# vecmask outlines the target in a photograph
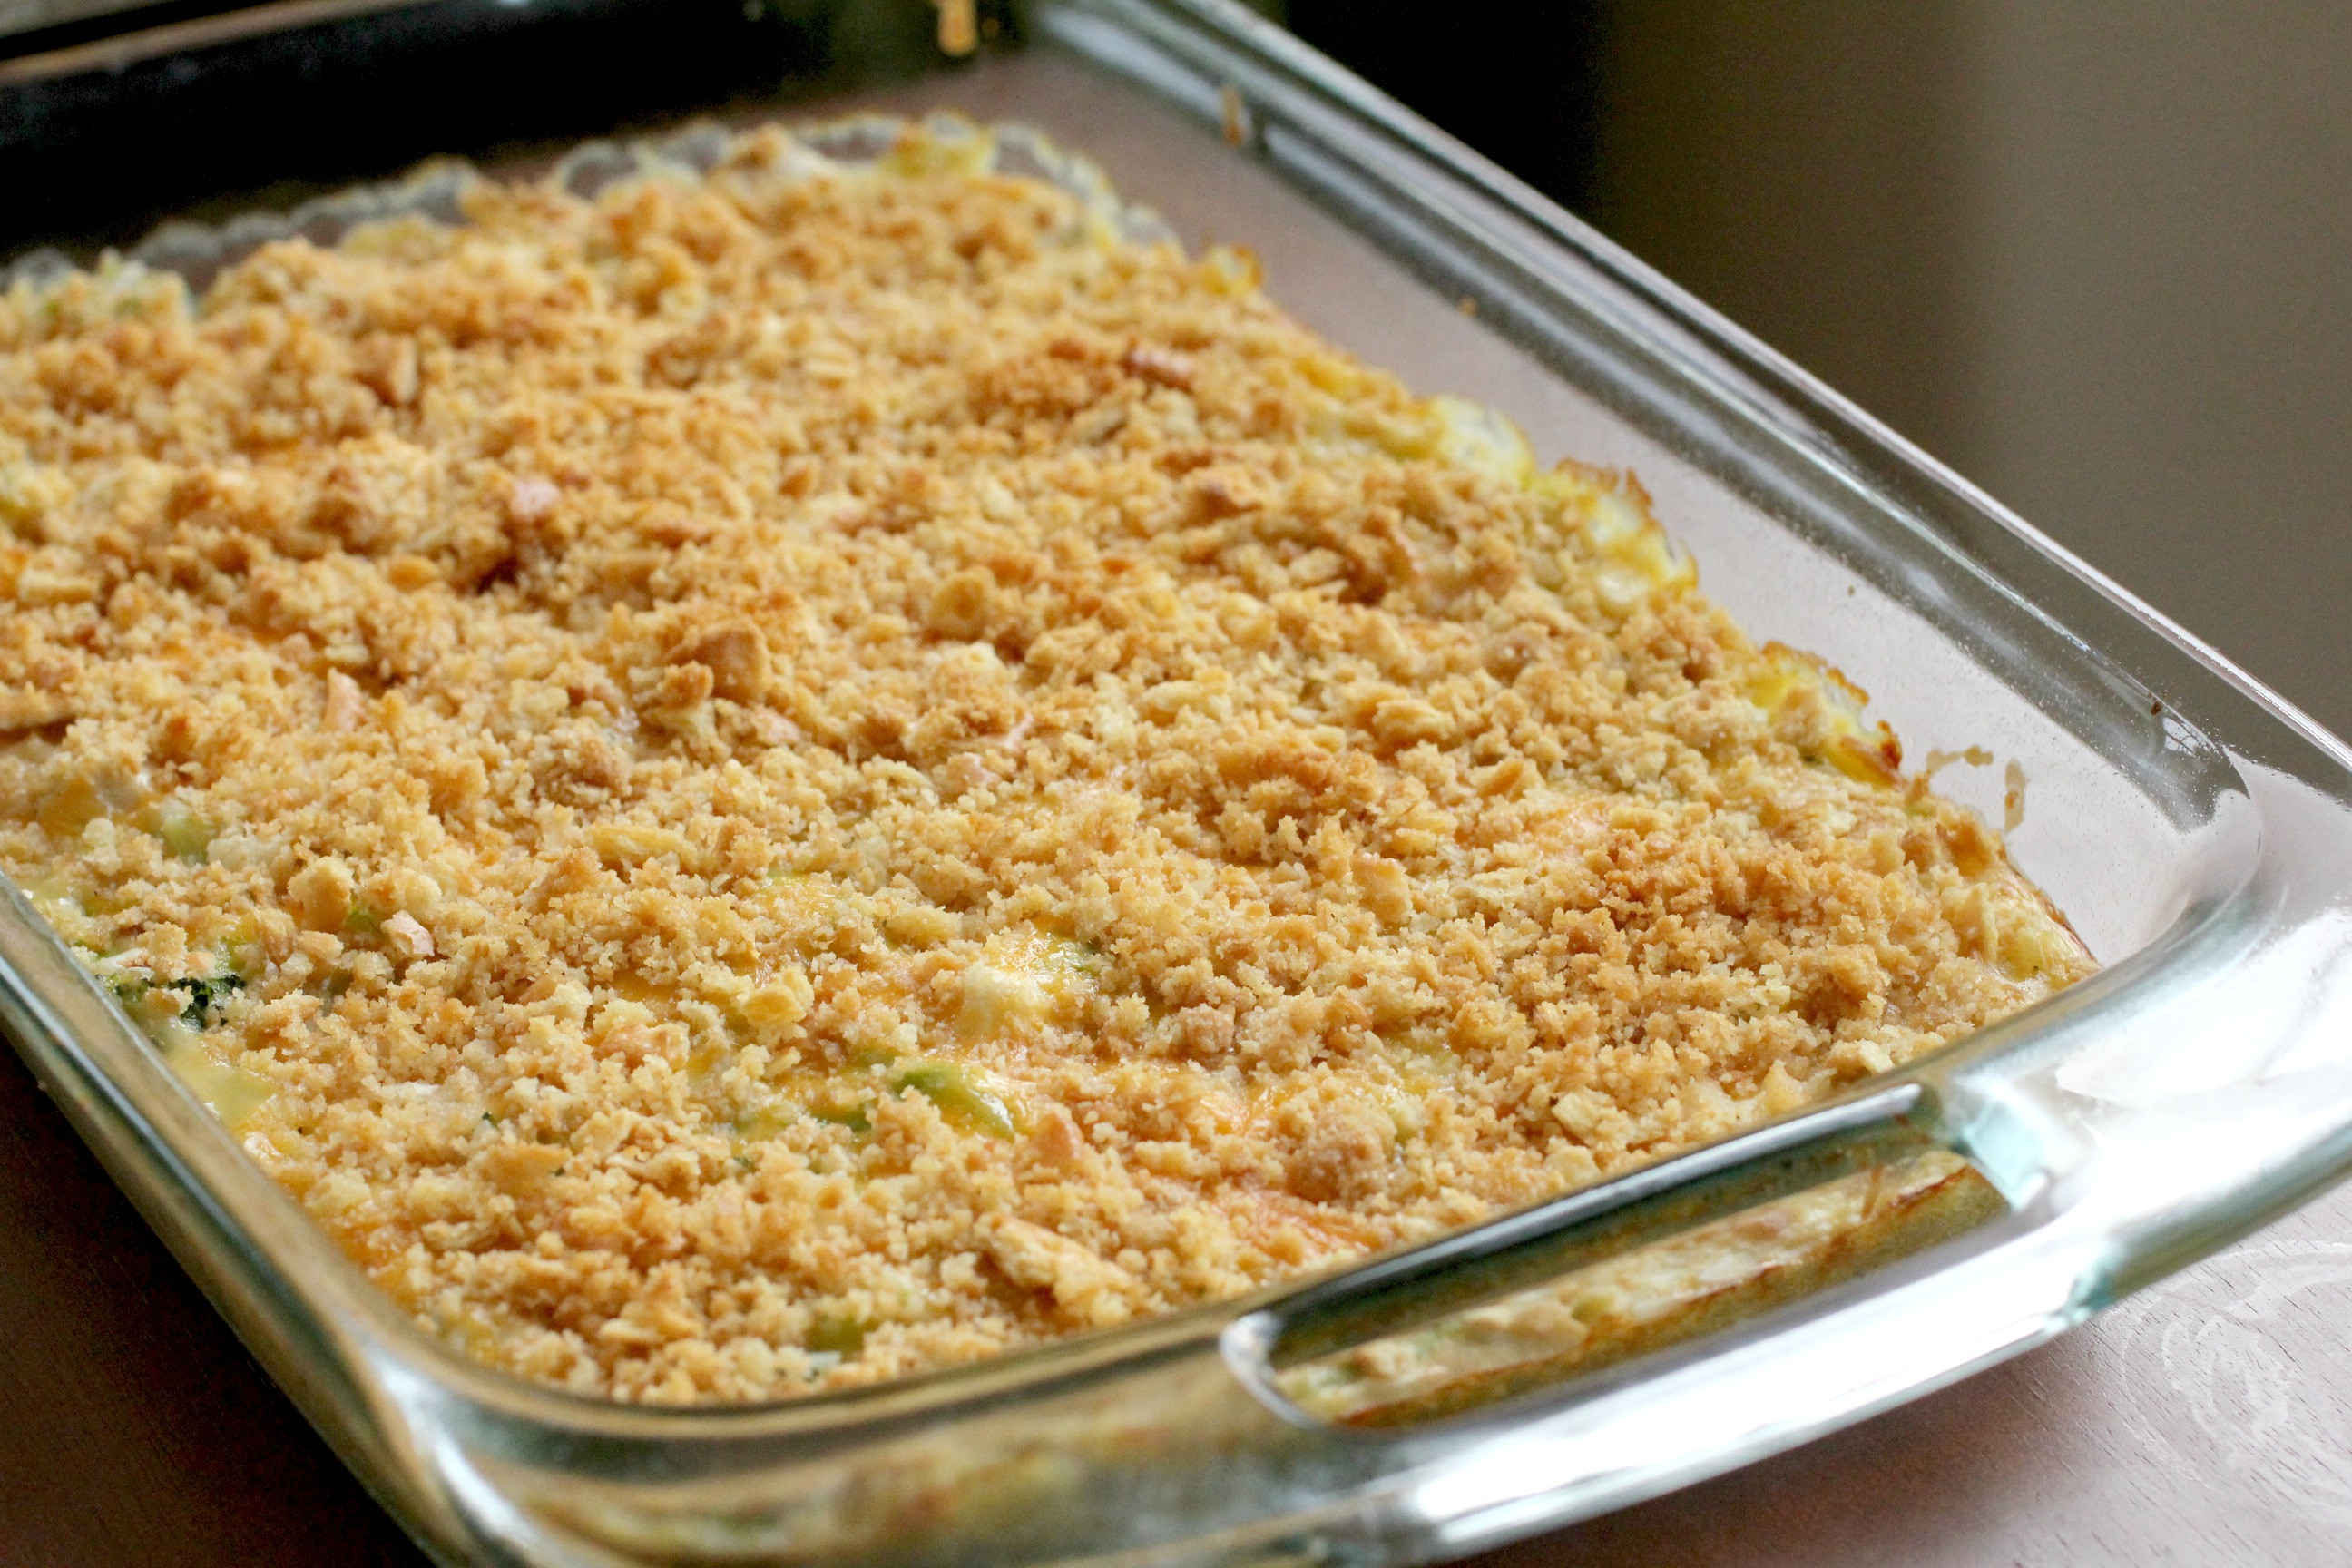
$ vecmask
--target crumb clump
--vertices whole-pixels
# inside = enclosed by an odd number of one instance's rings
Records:
[[[260,1162],[426,1330],[525,1377],[628,1400],[772,1399],[957,1363],[1255,1288],[1459,1226],[1755,1122],[1966,1033],[2087,973],[2089,959],[1974,816],[1928,793],[1831,671],[1748,638],[1697,591],[1631,480],[1570,467],[1538,474],[1507,425],[1355,364],[1283,315],[1243,256],[1118,241],[1066,194],[933,156],[828,173],[780,131],[745,135],[700,183],[637,182],[583,201],[549,184],[476,185],[465,228],[386,222],[331,247],[268,245],[190,302],[174,279],[110,268],[0,301],[0,859]]]

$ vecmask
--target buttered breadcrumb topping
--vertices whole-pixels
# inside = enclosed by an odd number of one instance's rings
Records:
[[[702,180],[641,180],[583,202],[551,184],[471,188],[467,228],[388,221],[331,248],[271,244],[191,302],[174,279],[114,267],[0,302],[0,859],[259,1162],[429,1331],[527,1377],[633,1400],[749,1400],[881,1379],[1237,1292],[1441,1231],[1748,1125],[1971,1030],[2085,973],[2089,960],[1973,816],[1932,795],[1834,676],[1786,649],[1755,647],[1702,595],[1631,480],[1571,467],[1539,474],[1510,426],[1463,403],[1417,400],[1286,319],[1242,256],[1124,242],[1073,197],[916,134],[877,169],[828,168],[781,132],[756,132]]]

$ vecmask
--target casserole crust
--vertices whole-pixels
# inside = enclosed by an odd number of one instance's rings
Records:
[[[1507,421],[1357,366],[1278,312],[1244,255],[1139,243],[1066,190],[996,173],[982,132],[909,132],[877,169],[834,167],[779,130],[740,137],[705,177],[638,180],[583,201],[553,184],[470,186],[465,228],[408,219],[255,253],[193,303],[174,279],[117,267],[13,292],[0,311],[0,581],[13,599],[0,642],[0,859],[257,1159],[430,1331],[522,1375],[627,1399],[761,1399],[905,1373],[1252,1289],[1454,1227],[1752,1124],[1975,1028],[2088,973],[2089,958],[1975,816],[1933,795],[1833,671],[1746,637],[1704,598],[1630,478],[1536,465]]]

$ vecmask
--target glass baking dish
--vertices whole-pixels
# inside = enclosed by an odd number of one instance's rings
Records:
[[[1817,651],[1861,677],[1916,754],[1982,746],[2016,768],[1949,767],[1943,786],[1996,818],[2021,803],[2011,849],[2107,966],[2085,984],[1827,1105],[1619,1180],[1307,1285],[884,1387],[761,1407],[656,1409],[577,1399],[484,1371],[423,1335],[238,1149],[11,889],[0,916],[0,1020],[51,1094],[258,1357],[388,1507],[445,1561],[540,1564],[1427,1561],[1604,1510],[1780,1449],[2014,1354],[2312,1195],[2352,1164],[2352,753],[2182,633],[1829,391],[1516,182],[1237,5],[1219,0],[1038,0],[982,62],[841,104],[1026,122],[1103,162],[1121,192],[1156,204],[1179,233],[1253,244],[1279,300],[1366,360],[1513,414],[1542,452],[1634,468],[1724,604],[1753,632]],[[1587,1262],[1927,1148],[1966,1158],[2007,1206],[1956,1239],[1707,1336],[1459,1416],[1370,1430],[1328,1425],[1287,1396],[1282,1369],[1557,1277]],[[198,271],[237,245],[436,198],[429,181],[215,232],[159,235],[147,258]],[[641,153],[607,146],[566,165],[584,180],[634,168]],[[692,161],[690,132],[651,155]]]

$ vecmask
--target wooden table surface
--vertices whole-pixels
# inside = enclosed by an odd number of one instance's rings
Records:
[[[2157,1288],[2067,1338],[1934,1395],[1750,1468],[1480,1559],[1491,1568],[1909,1564],[1911,1568],[2296,1564],[2352,1560],[2352,1189],[2327,1197],[2246,1245]],[[0,1565],[290,1568],[425,1562],[277,1392],[100,1169],[11,1052],[0,1049]],[[1099,157],[1125,189],[1147,193],[1189,237],[1247,237],[1267,259],[1275,292],[1343,342],[1469,390],[1490,372],[1476,343],[1381,346],[1417,306],[1402,282],[1367,268],[1294,205],[1167,153],[1192,132],[1139,116],[1081,78],[1041,82],[1035,72],[1000,79],[975,74],[891,100],[894,108],[951,100],[981,117],[1036,118]],[[1307,277],[1332,286],[1285,289]]]

